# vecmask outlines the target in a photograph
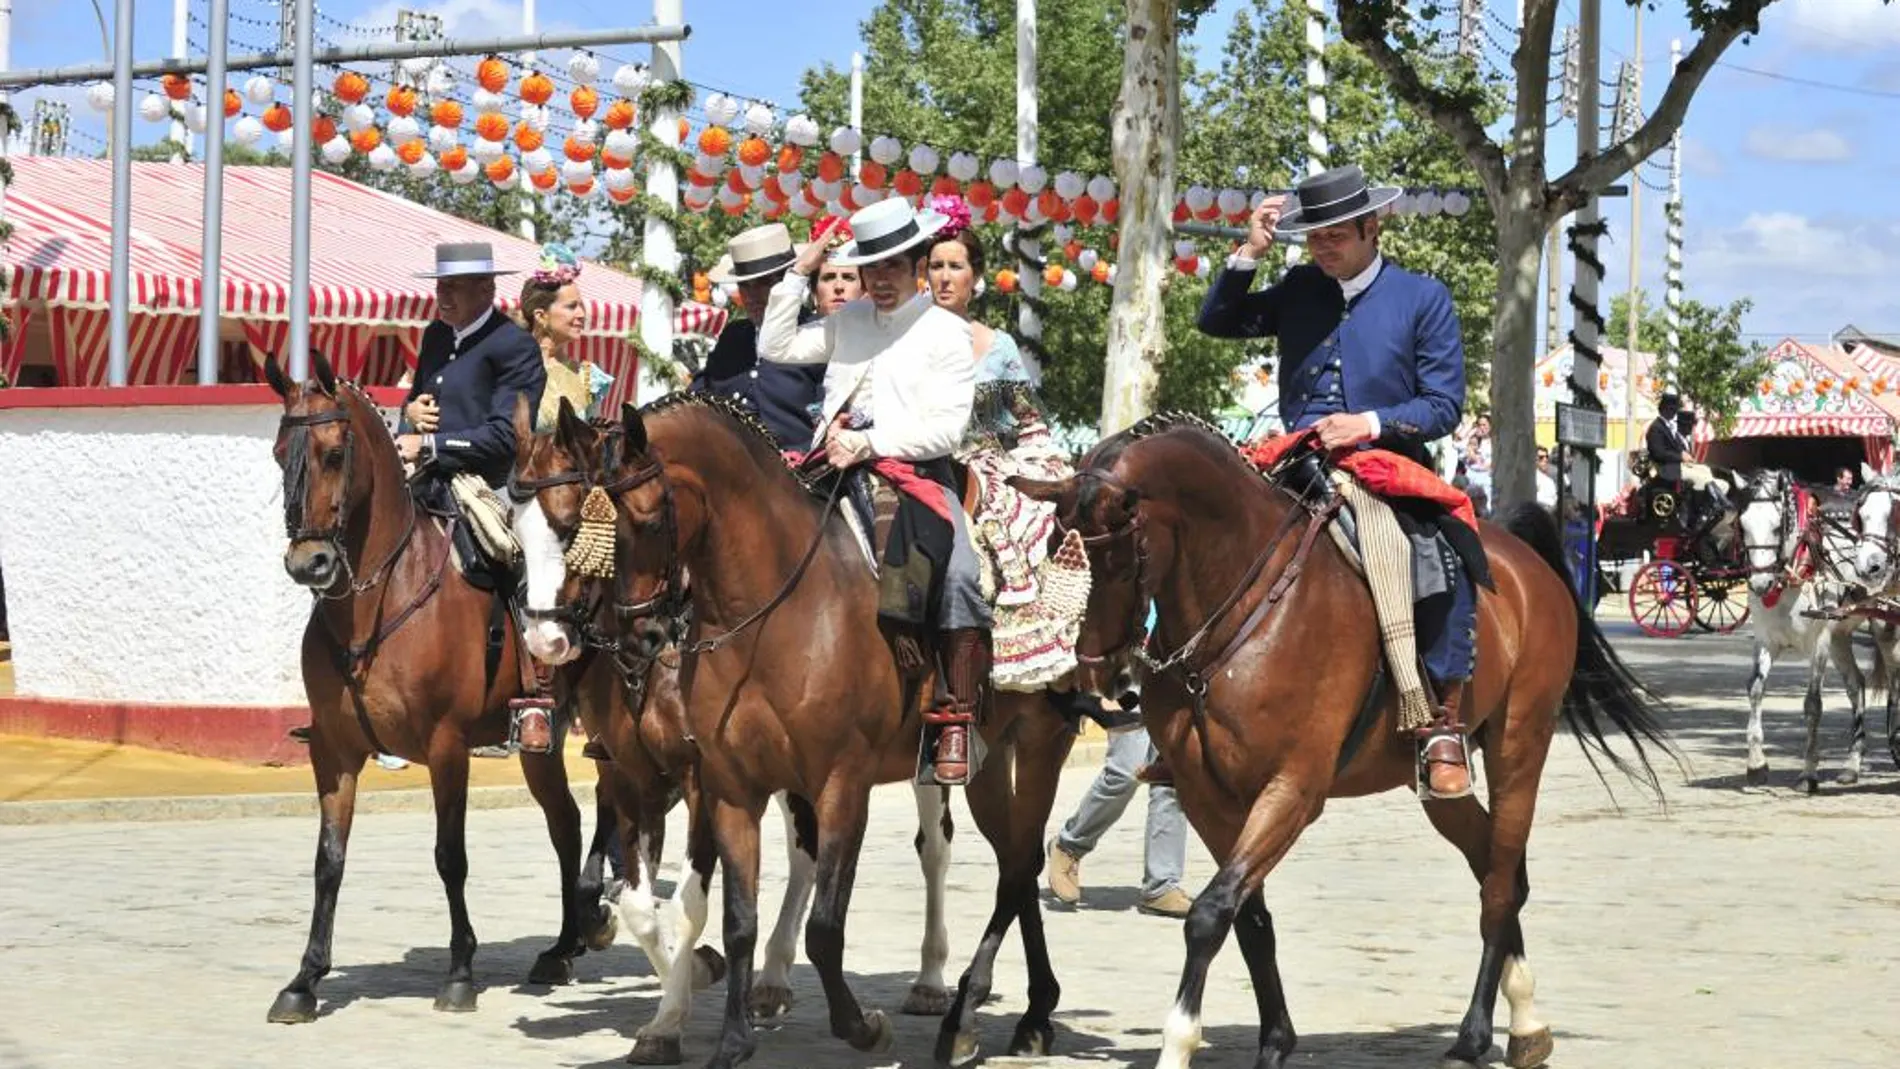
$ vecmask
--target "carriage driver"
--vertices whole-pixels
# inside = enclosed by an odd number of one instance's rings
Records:
[[[1254,209],[1246,236],[1208,292],[1197,325],[1214,338],[1278,338],[1280,415],[1289,432],[1312,427],[1327,449],[1371,447],[1398,453],[1429,467],[1425,446],[1458,426],[1465,394],[1464,357],[1457,320],[1447,286],[1387,262],[1379,252],[1380,212],[1402,193],[1395,187],[1368,188],[1361,168],[1347,165],[1310,177],[1296,188],[1297,204],[1283,213],[1285,197],[1269,197]],[[1453,553],[1448,561],[1450,594],[1420,601],[1416,624],[1427,675],[1440,704],[1436,718],[1418,737],[1429,798],[1456,798],[1470,793],[1467,751],[1460,712],[1474,664],[1476,603],[1474,578]],[[1249,292],[1259,261],[1271,251],[1276,234],[1303,234],[1311,262],[1292,267],[1281,281],[1258,292]]]

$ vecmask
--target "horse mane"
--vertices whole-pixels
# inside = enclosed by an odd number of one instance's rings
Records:
[[[682,408],[704,409],[725,417],[738,427],[741,441],[765,467],[776,466],[790,475],[806,492],[814,492],[814,486],[809,476],[786,463],[775,436],[755,414],[736,402],[717,394],[675,391],[648,403],[638,410],[643,418]],[[772,458],[772,464],[764,464],[765,454]]]

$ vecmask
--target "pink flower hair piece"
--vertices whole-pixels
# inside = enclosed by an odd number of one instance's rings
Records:
[[[939,195],[931,198],[928,205],[931,210],[946,217],[950,220],[936,235],[939,240],[949,240],[972,226],[972,213],[968,204],[961,196]]]

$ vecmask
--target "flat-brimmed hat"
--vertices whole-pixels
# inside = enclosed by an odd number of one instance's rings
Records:
[[[742,231],[727,242],[727,251],[708,274],[708,280],[715,284],[735,284],[765,277],[783,271],[791,266],[802,246],[795,246],[786,225],[780,223],[772,223]]]
[[[491,244],[486,242],[439,243],[435,250],[435,270],[415,273],[417,278],[438,278],[511,275],[519,272],[512,270],[498,270],[495,265],[494,253]]]
[[[908,201],[900,197],[891,197],[856,211],[848,220],[854,238],[842,246],[830,259],[831,263],[841,266],[859,266],[884,260],[929,239],[949,222],[947,217],[931,209],[914,210]]]
[[[1280,217],[1274,228],[1277,235],[1297,235],[1376,212],[1397,200],[1403,191],[1397,187],[1386,186],[1368,187],[1362,169],[1354,164],[1328,170],[1304,180],[1296,188],[1297,206]]]

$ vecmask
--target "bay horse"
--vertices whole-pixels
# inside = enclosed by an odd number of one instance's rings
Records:
[[[322,353],[312,353],[313,380],[292,384],[273,358],[265,363],[266,380],[284,404],[273,452],[284,473],[287,572],[315,596],[301,644],[302,673],[312,717],[308,747],[320,805],[320,829],[314,866],[315,902],[302,965],[268,1011],[273,1023],[306,1023],[317,1017],[316,985],[330,970],[333,927],[361,768],[371,752],[391,753],[429,768],[437,827],[435,862],[448,898],[451,921],[450,966],[434,1004],[437,1011],[472,1012],[478,998],[471,965],[477,945],[463,894],[467,868],[464,834],[470,746],[501,743],[508,737],[508,701],[520,693],[520,642],[504,641],[490,652],[494,596],[466,581],[451,561],[451,540],[410,492],[392,437],[371,400],[354,383],[338,380]],[[543,812],[559,862],[562,923],[555,945],[538,955],[529,983],[565,983],[586,939],[596,939],[605,917],[580,903],[598,901],[599,887],[580,888],[581,821],[558,749],[549,755],[521,754],[523,776]]]
[[[556,668],[556,691],[567,691],[590,737],[601,741],[612,759],[599,762],[602,789],[607,792],[628,863],[627,882],[615,905],[660,978],[665,993],[652,1021],[638,1031],[635,1058],[643,1063],[676,1063],[692,990],[723,974],[724,960],[710,948],[668,940],[661,931],[652,884],[661,864],[667,812],[684,796],[692,808],[691,780],[696,754],[679,692],[679,656],[670,648],[671,636],[642,628],[622,639],[612,623],[610,580],[569,566],[568,559],[584,522],[586,501],[596,488],[606,491],[605,474],[621,446],[622,424],[582,420],[563,399],[553,427],[536,433],[525,398],[516,407],[517,456],[508,487],[515,504],[513,528],[523,554],[522,623],[527,650],[538,660]],[[944,788],[919,785],[917,849],[926,877],[926,929],[920,970],[901,1009],[905,1014],[941,1015],[951,1000],[942,980],[949,949],[944,901],[953,826]],[[775,796],[788,823],[789,878],[778,921],[766,946],[764,965],[751,990],[748,1007],[758,1020],[788,1013],[794,1000],[789,984],[798,933],[813,890],[815,860],[809,842],[798,838],[788,797],[781,791]],[[676,884],[675,895],[688,897],[703,911],[706,887],[691,888],[691,876]],[[678,971],[689,955],[698,957],[690,971]]]
[[[793,835],[816,860],[816,890],[806,931],[806,951],[826,990],[832,1033],[862,1051],[882,1051],[892,1040],[888,1018],[861,1006],[844,977],[845,923],[874,784],[910,780],[917,769],[922,736],[921,686],[906,682],[877,620],[878,581],[847,522],[786,466],[769,431],[745,410],[711,396],[682,393],[622,411],[624,445],[608,478],[623,519],[615,566],[615,607],[626,630],[666,631],[690,603],[691,619],[681,644],[680,685],[698,754],[694,840],[688,850],[702,902],[687,917],[705,923],[703,897],[715,851],[723,869],[727,998],[723,1034],[708,1069],[726,1069],[750,1056],[756,1045],[747,1000],[758,927],[759,823],[768,798],[783,790],[792,804]],[[988,757],[966,788],[966,803],[999,862],[995,901],[982,941],[939,1028],[936,1060],[961,1065],[977,1056],[976,1011],[989,994],[995,956],[1011,926],[1019,920],[1029,974],[1028,1005],[1009,1042],[1012,1055],[1048,1053],[1060,991],[1044,940],[1038,885],[1047,820],[1074,732],[1044,694],[998,693],[979,727]]]
[[[1183,809],[1220,868],[1196,899],[1185,924],[1187,955],[1175,1002],[1164,1029],[1160,1069],[1184,1069],[1201,1038],[1200,1012],[1209,964],[1231,930],[1235,931],[1253,982],[1261,1024],[1257,1068],[1286,1066],[1296,1044],[1262,882],[1331,799],[1415,787],[1416,742],[1398,731],[1394,695],[1373,701],[1382,648],[1367,584],[1318,525],[1326,513],[1265,480],[1217,430],[1190,417],[1158,415],[1102,442],[1087,455],[1072,478],[1056,482],[1011,481],[1030,496],[1057,503],[1059,521],[1084,535],[1095,579],[1077,647],[1085,686],[1098,688],[1132,656],[1144,666],[1141,708],[1151,737],[1165,756]],[[1644,746],[1668,744],[1649,697],[1618,658],[1570,587],[1554,522],[1538,509],[1513,514],[1505,530],[1485,523],[1480,533],[1496,588],[1479,595],[1477,670],[1465,709],[1474,747],[1482,747],[1491,812],[1474,796],[1421,803],[1434,830],[1459,849],[1480,884],[1482,951],[1474,993],[1447,1061],[1473,1065],[1491,1049],[1493,1008],[1501,985],[1511,1008],[1507,1064],[1520,1069],[1543,1064],[1553,1047],[1549,1029],[1535,1018],[1519,913],[1530,892],[1525,851],[1549,744],[1561,716],[1583,742],[1660,792]],[[1609,749],[1604,721],[1635,744],[1640,771]],[[1159,613],[1155,636],[1141,649],[1149,601]]]

